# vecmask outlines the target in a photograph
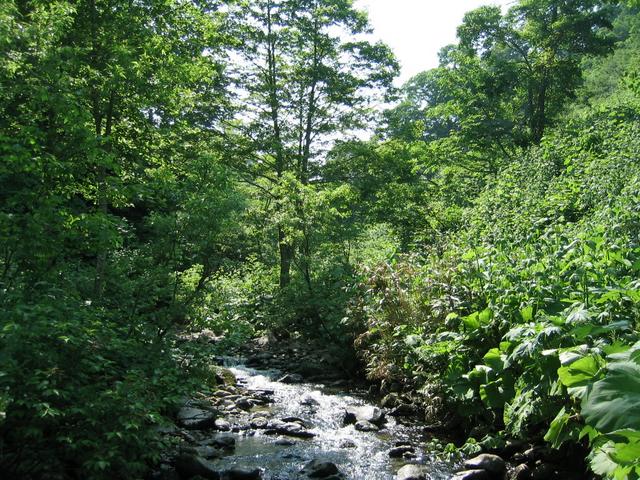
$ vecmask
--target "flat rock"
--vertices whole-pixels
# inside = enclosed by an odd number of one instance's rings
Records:
[[[457,473],[451,480],[490,480],[490,475],[486,470],[476,469],[471,469],[463,471]]]
[[[425,467],[418,465],[410,464],[406,465],[399,469],[396,475],[396,480],[426,480],[428,479]]]
[[[500,475],[505,471],[506,467],[505,461],[500,456],[489,454],[481,454],[464,462],[464,468],[471,470],[485,470],[495,475]]]
[[[333,463],[329,462],[325,462],[315,459],[306,464],[300,473],[307,476],[311,478],[326,478],[335,475],[339,473],[337,466]]]
[[[215,421],[218,415],[216,412],[187,406],[180,409],[177,416],[177,420],[179,425],[185,428],[193,430],[200,430],[204,429],[215,428]]]

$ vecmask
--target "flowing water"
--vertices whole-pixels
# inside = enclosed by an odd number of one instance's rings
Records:
[[[434,480],[451,478],[451,466],[438,461],[419,446],[425,441],[418,427],[401,425],[391,418],[380,432],[357,432],[353,425],[343,426],[344,411],[347,407],[369,405],[364,394],[356,392],[343,392],[316,384],[286,384],[276,381],[281,374],[276,371],[260,371],[237,365],[229,368],[238,378],[239,384],[250,391],[273,391],[273,403],[267,407],[261,407],[274,418],[297,417],[303,420],[316,437],[309,439],[290,439],[294,444],[288,445],[281,440],[285,437],[264,435],[260,430],[235,434],[236,446],[234,454],[215,462],[224,468],[238,467],[263,469],[265,480],[286,480],[299,478],[300,469],[310,460],[316,459],[335,463],[346,478],[356,480],[378,480],[393,479],[398,469],[407,463],[416,463],[427,465],[430,478]],[[408,442],[416,447],[416,458],[409,460],[391,459],[387,452],[400,442]]]

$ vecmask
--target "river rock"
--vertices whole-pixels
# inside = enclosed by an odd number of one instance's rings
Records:
[[[258,429],[264,429],[268,427],[269,421],[267,418],[261,417],[256,417],[250,421],[250,424],[251,428]]]
[[[280,446],[292,446],[296,444],[297,443],[293,441],[288,439],[280,439],[276,441],[275,440],[274,444]]]
[[[359,431],[366,432],[371,432],[378,431],[379,427],[372,423],[368,421],[364,420],[360,420],[355,423],[355,429]]]
[[[385,418],[384,414],[380,408],[371,406],[364,406],[362,407],[348,407],[345,411],[343,419],[343,424],[346,425],[354,424],[360,421],[366,421],[372,423],[377,426],[381,426],[385,422]]]
[[[228,450],[234,450],[236,441],[234,437],[230,435],[221,435],[215,437],[204,440],[201,444],[205,446],[212,446],[219,449]]]
[[[176,470],[179,474],[181,479],[189,479],[198,476],[210,480],[220,480],[220,475],[218,471],[216,471],[214,465],[203,458],[199,456],[183,454],[174,459],[174,463]]]
[[[524,464],[520,464],[513,470],[509,476],[510,480],[531,480],[531,470],[528,465]]]
[[[326,478],[335,475],[339,473],[337,466],[333,463],[329,462],[325,462],[315,459],[306,464],[300,473],[307,476],[311,478]]]
[[[262,474],[261,470],[257,469],[249,470],[238,468],[231,468],[233,469],[223,471],[220,476],[220,480],[262,480]]]
[[[494,475],[501,475],[505,471],[506,467],[505,461],[500,456],[489,454],[481,454],[464,462],[464,467],[470,470],[485,470]]]
[[[396,475],[396,480],[427,480],[427,475],[425,467],[418,465],[412,464],[407,465],[399,469]]]
[[[478,469],[471,469],[463,471],[457,473],[451,480],[490,480],[490,475],[486,470]]]
[[[341,448],[356,448],[357,446],[357,444],[351,439],[345,439],[341,440],[338,446]]]
[[[402,445],[391,449],[389,452],[389,457],[394,458],[401,458],[406,455],[415,455],[415,448],[410,445]]]
[[[235,401],[235,406],[240,409],[246,411],[252,410],[250,409],[253,408],[253,403],[249,400],[246,398],[242,397]]]
[[[273,420],[269,422],[264,434],[271,435],[277,434],[301,438],[311,438],[315,436],[315,434],[309,431],[304,427],[298,423],[288,423],[281,420]]]
[[[200,447],[196,447],[195,451],[196,451],[199,456],[207,460],[216,459],[222,457],[222,452],[216,448],[211,446],[202,446]]]
[[[218,415],[217,412],[186,406],[180,409],[177,416],[178,423],[185,428],[193,430],[200,430],[212,428],[215,428],[215,421]]]
[[[286,374],[277,381],[286,384],[296,384],[303,383],[304,379],[301,375],[297,374]]]
[[[215,429],[219,431],[230,431],[231,429],[231,425],[228,421],[221,418],[219,418],[215,420],[214,425]]]

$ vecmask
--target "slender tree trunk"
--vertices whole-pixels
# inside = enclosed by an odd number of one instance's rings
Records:
[[[286,167],[285,160],[280,121],[280,104],[277,93],[278,72],[276,54],[276,40],[273,30],[272,3],[268,2],[266,7],[267,29],[267,75],[268,93],[271,121],[274,135],[275,167],[277,180],[280,182]],[[289,285],[291,277],[290,273],[294,250],[290,240],[287,237],[283,225],[277,225],[279,264],[280,275],[279,276],[279,287],[283,288]]]

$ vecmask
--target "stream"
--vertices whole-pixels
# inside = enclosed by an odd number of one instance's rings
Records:
[[[311,383],[286,384],[276,380],[282,376],[281,372],[274,370],[257,370],[227,361],[227,367],[236,375],[239,386],[251,392],[268,392],[272,402],[265,406],[255,406],[245,415],[254,418],[263,414],[268,418],[279,419],[295,417],[304,423],[307,431],[314,434],[313,438],[303,439],[277,435],[268,435],[265,430],[248,430],[224,435],[233,435],[237,444],[234,453],[216,460],[216,468],[228,469],[238,467],[248,469],[261,468],[265,480],[307,478],[300,475],[301,468],[311,460],[334,463],[345,478],[356,480],[380,480],[393,479],[399,468],[411,462],[427,466],[428,478],[435,480],[451,478],[453,466],[440,461],[421,447],[426,440],[419,426],[402,425],[392,417],[388,417],[386,422],[378,432],[357,431],[353,425],[343,426],[345,409],[356,406],[374,406],[366,398],[366,392],[344,390]],[[402,458],[390,458],[388,451],[401,444],[409,444],[415,447],[415,457],[410,459]]]

